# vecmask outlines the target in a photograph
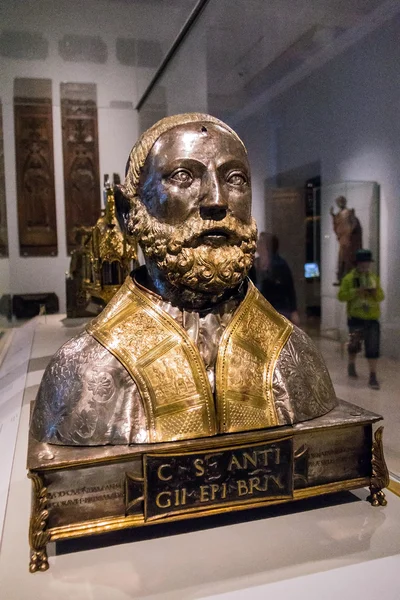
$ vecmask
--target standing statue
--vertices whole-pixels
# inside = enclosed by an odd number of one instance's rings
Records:
[[[307,335],[273,309],[247,277],[255,252],[257,230],[251,211],[250,169],[245,147],[234,131],[213,116],[195,113],[164,118],[144,133],[131,151],[126,179],[122,190],[131,206],[127,229],[142,248],[145,264],[130,275],[100,315],[90,322],[85,331],[66,343],[55,355],[46,369],[33,410],[31,432],[37,440],[54,444],[79,445],[129,444],[184,440],[214,436],[218,434],[257,430],[295,423],[324,415],[336,406],[337,402],[332,384],[322,358]]]
[[[344,276],[352,270],[356,264],[356,251],[362,248],[362,228],[359,220],[355,215],[355,210],[347,208],[347,200],[344,196],[340,196],[335,200],[339,210],[336,215],[332,206],[330,212],[333,222],[333,228],[337,236],[339,244],[339,249],[337,271],[337,285],[340,283]]]

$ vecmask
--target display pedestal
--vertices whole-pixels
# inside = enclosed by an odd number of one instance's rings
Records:
[[[285,427],[176,442],[127,446],[77,447],[59,446],[36,442],[31,436],[28,449],[28,471],[33,484],[32,514],[30,522],[31,572],[47,570],[48,566],[46,546],[48,542],[124,529],[281,503],[334,492],[368,486],[371,490],[370,500],[373,505],[384,505],[386,501],[382,489],[387,486],[389,479],[382,448],[382,426],[377,430],[373,442],[372,424],[381,420],[380,416],[340,400],[338,406],[325,416],[290,427]]]

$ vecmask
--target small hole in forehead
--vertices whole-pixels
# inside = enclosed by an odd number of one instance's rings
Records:
[[[204,126],[201,127],[201,132],[206,133],[207,133],[207,128]]]

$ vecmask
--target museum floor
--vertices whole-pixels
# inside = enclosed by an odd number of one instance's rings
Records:
[[[235,600],[292,597],[314,599],[352,598],[355,593],[368,600],[380,596],[390,600],[399,600],[398,574],[400,569],[400,499],[388,490],[388,507],[372,508],[365,500],[368,491],[348,492],[278,507],[252,510],[239,515],[223,515],[210,521],[197,520],[172,526],[159,525],[156,532],[125,533],[116,539],[72,541],[49,545],[50,571],[33,575],[28,572],[28,530],[30,503],[30,486],[25,469],[30,401],[34,399],[46,364],[56,349],[84,326],[84,321],[67,322],[59,315],[38,317],[14,333],[12,361],[0,377],[5,394],[0,402],[0,408],[21,394],[23,401],[14,431],[18,435],[14,456],[8,456],[10,467],[8,477],[0,463],[0,503],[8,498],[0,555],[0,597],[5,600],[32,598],[36,600],[69,599],[125,600],[132,598],[151,600],[172,600],[210,598]],[[378,413],[391,416],[385,420],[385,450],[389,469],[400,475],[400,453],[398,449],[400,369],[396,362],[383,358],[379,370],[380,392],[367,388],[367,365],[359,361],[359,380],[347,381],[346,358],[340,344],[320,338],[318,344],[327,362],[338,396]],[[0,445],[4,465],[7,459],[3,427]],[[28,366],[27,376],[21,374],[24,360]]]

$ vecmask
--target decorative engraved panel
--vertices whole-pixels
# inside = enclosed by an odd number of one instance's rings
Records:
[[[228,383],[229,389],[233,389],[238,393],[244,396],[251,394],[262,397],[263,393],[264,374],[265,364],[265,359],[260,359],[250,351],[238,346],[232,354],[231,361],[231,367],[228,371]]]
[[[225,331],[218,355],[216,387],[221,416],[221,428],[223,432],[241,431],[278,425],[278,417],[272,392],[272,381],[276,361],[292,330],[292,326],[267,303],[253,285]]]
[[[146,375],[150,382],[153,390],[155,410],[159,407],[171,403],[172,398],[181,401],[192,398],[197,398],[197,402],[201,402],[194,380],[190,363],[183,349],[175,344],[168,352],[157,358],[145,367]]]
[[[267,355],[270,352],[280,334],[281,330],[279,323],[275,323],[272,319],[266,319],[262,310],[255,304],[254,304],[245,316],[237,330],[237,335],[246,339],[247,335],[247,332],[251,330],[253,342],[259,346]]]
[[[166,438],[172,437],[178,439],[190,437],[190,435],[197,438],[199,430],[200,432],[203,428],[203,414],[202,407],[195,407],[189,412],[178,412],[163,416],[159,420],[161,435]]]
[[[265,414],[265,408],[260,408],[250,405],[249,403],[237,402],[230,400],[228,403],[228,412],[230,424],[233,431],[249,430],[260,428],[260,423],[264,423],[266,419]]]
[[[3,135],[2,108],[2,105],[0,101],[0,257],[4,257],[8,256],[8,247],[7,224],[6,206],[5,183],[4,158]]]
[[[70,254],[76,246],[74,228],[80,226],[93,226],[100,215],[100,188],[99,165],[97,112],[96,97],[96,86],[92,84],[81,84],[67,83],[61,85],[61,107],[63,150],[65,203],[67,242],[67,249]]]
[[[143,310],[137,310],[130,318],[128,322],[116,320],[111,326],[109,330],[114,339],[121,339],[124,335],[126,349],[132,359],[138,359],[152,348],[154,348],[168,337],[170,333],[161,327]]]
[[[20,253],[24,256],[44,256],[57,254],[57,238],[54,175],[53,142],[52,105],[50,98],[34,98],[14,97],[16,160],[18,216]]]

